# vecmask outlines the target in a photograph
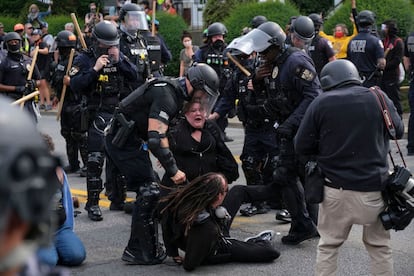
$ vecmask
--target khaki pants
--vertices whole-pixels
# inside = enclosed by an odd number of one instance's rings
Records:
[[[317,254],[316,275],[321,276],[332,275],[336,275],[338,252],[339,248],[347,239],[353,224],[363,225],[363,235],[362,239],[370,257],[371,261],[371,273],[376,276],[383,275],[393,275],[393,264],[390,237],[389,231],[385,230],[378,216],[380,212],[384,210],[384,202],[380,192],[360,192],[347,190],[337,189],[325,186],[324,193],[325,191],[324,200],[320,205],[318,223],[318,230],[321,237],[318,246]]]

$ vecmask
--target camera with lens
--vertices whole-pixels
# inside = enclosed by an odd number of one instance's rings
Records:
[[[397,231],[405,229],[414,217],[414,181],[410,172],[407,168],[399,166],[394,166],[394,172],[389,177],[384,193],[383,193],[386,204],[386,208],[379,216],[383,225],[386,230],[393,229]]]

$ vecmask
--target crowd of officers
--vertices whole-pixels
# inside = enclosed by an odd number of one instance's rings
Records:
[[[73,54],[82,40],[69,31],[60,31],[56,38],[58,58],[50,81],[62,105],[61,122],[61,134],[65,138],[69,165],[73,172],[79,167],[78,151],[86,168],[87,202],[85,207],[91,220],[100,222],[103,218],[99,205],[99,197],[104,187],[101,175],[106,160],[106,188],[111,204],[111,211],[124,209],[126,190],[137,192],[137,200],[134,204],[130,239],[122,257],[125,262],[136,264],[159,264],[166,256],[158,241],[157,222],[152,214],[159,198],[159,178],[154,171],[149,156],[149,149],[165,170],[166,175],[176,184],[186,183],[186,174],[178,166],[168,146],[167,132],[184,103],[196,97],[207,107],[210,121],[215,119],[223,132],[227,124],[227,115],[234,109],[245,130],[245,140],[241,158],[243,171],[248,185],[269,185],[281,195],[276,204],[285,208],[291,220],[291,227],[288,234],[281,239],[284,244],[296,245],[307,239],[317,237],[317,206],[305,202],[303,184],[306,161],[295,155],[294,138],[308,106],[322,91],[318,76],[323,66],[336,58],[330,42],[318,34],[323,22],[319,15],[301,16],[293,19],[287,34],[277,23],[269,21],[263,16],[256,16],[252,21],[253,30],[236,39],[228,45],[223,41],[228,31],[222,23],[216,22],[209,26],[206,33],[206,43],[195,53],[194,62],[185,77],[174,79],[161,76],[159,54],[149,57],[148,39],[150,35],[145,13],[137,4],[124,4],[119,13],[119,29],[109,21],[101,21],[93,27],[88,43],[81,43],[83,49]],[[399,91],[392,79],[381,78],[383,70],[387,68],[389,57],[404,46],[389,35],[385,52],[382,41],[372,32],[376,17],[372,11],[362,11],[355,17],[359,34],[349,41],[347,58],[355,64],[366,86],[385,84],[391,96]],[[7,53],[0,65],[0,92],[17,99],[35,90],[39,73],[35,67],[32,78],[27,78],[32,60],[21,52],[22,37],[14,31],[5,35],[4,42]],[[24,105],[36,121],[35,103],[30,99]],[[412,41],[408,38],[410,62],[413,58]],[[385,26],[388,30],[396,25],[392,22]],[[261,203],[252,202],[257,211]],[[60,92],[66,90],[65,96]]]

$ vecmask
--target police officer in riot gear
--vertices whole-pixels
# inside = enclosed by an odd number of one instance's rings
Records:
[[[35,255],[36,251],[40,246],[44,246],[51,242],[50,238],[53,231],[52,226],[53,216],[52,212],[53,198],[60,186],[56,174],[56,168],[59,164],[58,160],[49,155],[47,147],[32,121],[31,117],[17,107],[10,105],[11,101],[4,97],[0,97],[0,127],[2,131],[0,138],[0,179],[0,250],[1,254],[0,261],[0,275],[67,275],[55,268],[39,271],[40,264]]]
[[[144,83],[147,78],[151,75],[150,65],[148,55],[147,46],[145,41],[141,34],[139,34],[137,30],[148,29],[146,15],[142,8],[136,4],[132,3],[127,3],[122,6],[119,16],[120,24],[119,28],[120,30],[120,51],[129,58],[131,62],[137,66],[138,76],[138,81],[135,88]]]
[[[354,63],[358,70],[363,81],[363,86],[368,87],[380,84],[383,70],[384,70],[386,63],[384,56],[384,49],[383,44],[380,39],[372,34],[372,31],[375,24],[375,14],[371,11],[367,10],[363,10],[356,16],[356,23],[358,26],[359,33],[349,43],[347,53],[347,58]]]
[[[227,46],[225,42],[224,43],[224,38],[227,34],[227,29],[224,24],[219,22],[215,22],[208,26],[207,31],[207,43],[199,48],[199,49],[195,54],[195,61],[209,64],[216,72],[220,79],[220,88],[219,90],[221,94],[227,81],[230,76],[230,69],[228,65],[228,61],[223,52]],[[226,116],[222,116],[217,119],[217,123],[223,132],[228,124],[227,113]],[[225,136],[225,141],[233,141],[230,137]]]
[[[105,138],[105,147],[109,156],[127,180],[128,189],[137,193],[137,200],[134,206],[130,238],[122,257],[123,260],[131,264],[157,264],[162,262],[166,255],[158,243],[157,225],[154,221],[153,213],[157,203],[159,194],[159,189],[149,156],[148,149],[157,158],[165,170],[167,175],[176,184],[183,183],[186,179],[185,173],[178,169],[174,158],[168,146],[168,140],[166,134],[169,124],[181,108],[184,100],[189,100],[193,97],[198,97],[210,112],[218,96],[218,85],[219,81],[216,73],[211,67],[205,64],[196,64],[189,68],[186,78],[173,79],[161,78],[152,80],[141,86],[120,102],[119,107],[114,116]]]
[[[120,40],[119,44],[120,50],[137,68],[137,80],[130,83],[128,83],[129,90],[123,90],[120,96],[120,100],[127,96],[130,92],[144,83],[151,75],[150,65],[146,43],[142,35],[138,33],[138,29],[148,29],[146,15],[142,8],[136,4],[132,3],[128,3],[123,5],[120,10],[119,17],[120,24],[119,29]],[[124,210],[126,195],[126,187],[125,176],[121,175],[119,171],[114,164],[112,164],[111,159],[107,158],[105,169],[106,180],[105,183],[106,194],[111,202],[110,206],[110,210],[115,211],[120,211]]]
[[[57,99],[60,100],[64,83],[66,83],[66,91],[63,103],[61,117],[61,134],[64,138],[66,143],[66,152],[69,164],[69,165],[63,169],[68,173],[80,173],[80,167],[78,157],[78,153],[79,151],[84,167],[81,169],[86,171],[87,157],[87,129],[81,129],[82,97],[82,95],[76,91],[73,91],[69,85],[69,78],[65,79],[69,58],[71,50],[76,48],[77,40],[75,35],[71,32],[66,30],[59,32],[55,40],[59,54],[58,61],[51,78],[51,85],[56,92]]]
[[[273,175],[274,184],[278,186],[292,218],[291,228],[288,235],[282,238],[282,243],[295,245],[305,240],[317,236],[316,227],[309,215],[305,205],[303,188],[299,180],[305,165],[300,163],[294,152],[293,139],[298,128],[302,117],[311,101],[321,93],[320,83],[310,57],[304,52],[292,47],[286,49],[284,46],[286,35],[277,23],[271,22],[266,22],[250,32],[239,40],[240,47],[244,46],[259,53],[264,61],[257,70],[252,83],[255,90],[265,89],[270,95],[261,106],[247,106],[247,111],[250,115],[269,119],[274,122],[279,143],[280,154],[278,163]],[[254,40],[254,44],[248,43]]]
[[[238,99],[237,109],[237,116],[242,123],[245,130],[245,136],[242,154],[240,157],[242,164],[242,168],[246,179],[247,185],[266,185],[272,183],[273,172],[275,168],[278,154],[279,154],[278,143],[276,136],[276,132],[273,126],[273,122],[267,118],[252,116],[248,112],[246,108],[248,106],[262,105],[268,97],[266,90],[255,90],[248,87],[248,83],[251,78],[242,72],[240,68],[235,67],[232,76],[227,82],[224,91],[223,96],[219,99],[214,112],[211,117],[220,116],[225,116],[235,105],[236,100]],[[255,61],[253,53],[246,53],[241,50],[234,49],[233,47],[239,38],[235,38],[226,49],[239,61],[241,65],[251,73],[255,71]],[[245,216],[251,216],[269,212],[269,206],[262,201],[256,201],[250,206],[240,209],[240,213]],[[282,209],[279,203],[278,206],[273,206],[277,209]]]
[[[14,100],[16,100],[34,91],[37,86],[37,81],[40,77],[40,73],[36,65],[31,80],[27,80],[27,77],[30,70],[32,59],[21,52],[21,44],[22,38],[17,32],[10,32],[4,36],[4,44],[7,51],[7,55],[2,60],[0,64],[0,93]],[[37,122],[37,118],[39,113],[38,108],[33,99],[25,101],[24,107],[32,116],[35,122]]]
[[[313,21],[315,32],[314,37],[308,47],[308,52],[312,59],[315,65],[315,69],[319,75],[324,65],[328,64],[327,63],[336,59],[334,50],[333,49],[332,44],[328,39],[324,38],[319,35],[319,31],[323,23],[323,19],[319,14],[313,13],[308,16]]]
[[[158,77],[162,76],[163,68],[162,63],[161,44],[160,40],[155,34],[153,35],[149,28],[150,27],[148,23],[151,17],[147,16],[147,23],[146,27],[144,26],[140,26],[138,33],[145,39],[148,55],[150,63],[150,70],[152,75],[156,77]]]
[[[71,76],[70,85],[75,92],[86,96],[88,101],[87,106],[88,112],[83,120],[87,118],[88,128],[88,150],[87,173],[87,185],[88,199],[85,207],[91,220],[98,221],[102,220],[102,215],[99,205],[99,195],[102,190],[102,181],[101,176],[104,159],[104,148],[103,144],[104,130],[112,116],[119,101],[119,97],[122,92],[131,89],[126,85],[137,80],[137,75],[136,66],[131,63],[118,49],[119,43],[119,36],[116,28],[110,21],[104,21],[97,24],[93,30],[93,44],[89,52],[78,55],[74,61],[70,74]]]
[[[291,41],[293,46],[298,48],[300,49],[304,49],[308,54],[308,47],[310,44],[315,35],[315,30],[313,22],[309,17],[305,16],[298,16],[292,24],[290,30],[290,35]]]

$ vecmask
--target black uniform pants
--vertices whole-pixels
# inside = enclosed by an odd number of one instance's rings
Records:
[[[153,221],[154,210],[158,200],[159,192],[158,186],[152,184],[156,179],[152,166],[148,151],[142,144],[126,144],[121,148],[112,144],[113,134],[108,134],[105,138],[105,149],[108,156],[120,172],[126,177],[127,189],[137,193],[137,201],[134,205],[132,218],[131,235],[128,244],[128,248],[135,252],[141,251],[140,254],[147,255],[148,258],[154,258],[156,253],[156,227],[158,227]]]
[[[69,163],[69,164],[73,170],[79,168],[79,164],[78,153],[79,151],[84,166],[86,166],[88,153],[87,152],[88,146],[88,142],[87,138],[88,136],[86,131],[82,132],[80,128],[81,127],[80,108],[79,104],[64,104],[62,109],[61,120],[61,136],[65,139],[66,145],[66,151]]]

